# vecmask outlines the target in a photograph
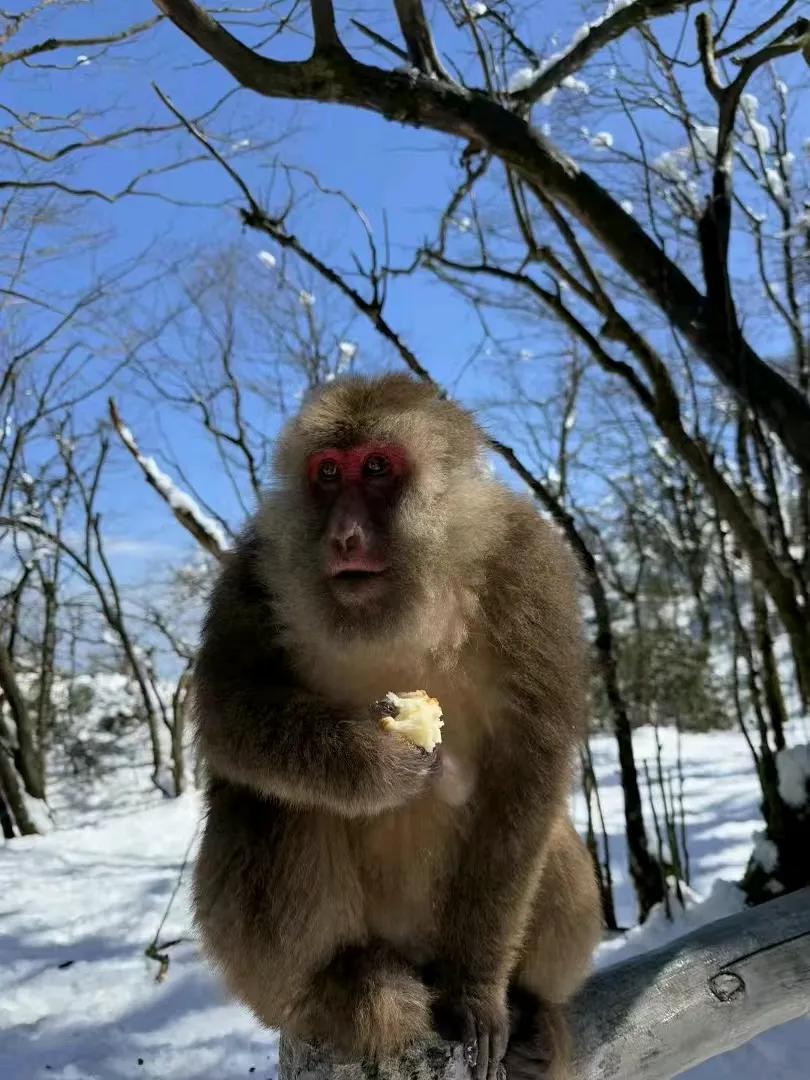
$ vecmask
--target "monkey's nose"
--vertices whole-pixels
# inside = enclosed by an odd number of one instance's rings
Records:
[[[338,555],[343,557],[358,554],[363,548],[363,536],[360,530],[354,527],[344,530],[337,530],[332,538],[333,549]]]
[[[341,546],[346,555],[356,553],[362,548],[362,539],[358,531],[354,530],[347,535],[342,541]]]

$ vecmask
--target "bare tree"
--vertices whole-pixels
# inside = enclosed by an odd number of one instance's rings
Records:
[[[644,0],[620,7],[588,27],[583,37],[560,57],[545,62],[517,88],[502,87],[493,59],[504,46],[489,36],[489,22],[476,18],[466,4],[460,5],[481,63],[484,89],[472,88],[449,76],[439,60],[422,3],[395,4],[396,15],[411,65],[408,71],[379,68],[355,60],[342,43],[331,2],[312,2],[314,49],[310,60],[290,62],[270,60],[235,37],[193,0],[155,0],[159,8],[242,85],[265,96],[340,103],[377,112],[405,123],[432,128],[461,138],[473,152],[495,156],[560,213],[570,214],[595,240],[603,251],[648,297],[740,400],[775,431],[797,463],[810,472],[810,404],[800,390],[760,357],[736,325],[727,302],[717,314],[718,282],[725,282],[730,194],[717,186],[703,220],[701,237],[707,292],[702,295],[651,234],[601,184],[533,128],[529,114],[531,106],[577,72],[608,44],[659,16],[692,6],[692,0]],[[769,18],[739,46],[749,49],[732,84],[720,86],[713,58],[719,43],[705,15],[698,22],[699,41],[709,88],[719,104],[721,128],[715,175],[718,179],[731,149],[736,109],[746,84],[763,63],[804,49],[809,21],[799,18],[757,50],[755,46],[774,24]],[[503,19],[493,22],[494,35],[503,39]],[[521,40],[520,24],[507,26],[512,38]],[[386,38],[375,31],[376,42]]]

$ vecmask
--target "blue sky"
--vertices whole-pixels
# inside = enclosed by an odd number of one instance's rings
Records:
[[[239,90],[222,111],[212,129],[235,143],[248,138],[251,145],[233,159],[269,208],[279,205],[277,160],[314,171],[324,185],[346,191],[369,216],[378,239],[387,223],[394,261],[405,261],[421,239],[434,231],[436,209],[445,203],[455,181],[458,144],[434,133],[400,128],[373,114],[338,107],[265,100]],[[121,50],[105,53],[89,47],[46,58],[68,70],[15,71],[3,86],[3,101],[12,107],[47,114],[74,108],[98,110],[87,126],[96,134],[127,123],[165,123],[169,116],[151,86],[155,82],[187,116],[203,110],[233,86],[233,82],[169,24]],[[180,261],[202,247],[215,259],[218,248],[238,244],[257,294],[265,289],[271,305],[276,282],[255,257],[260,248],[274,248],[261,236],[240,229],[233,186],[217,165],[205,161],[162,176],[151,185],[169,197],[206,206],[180,208],[154,198],[130,197],[111,205],[93,200],[86,216],[67,225],[99,230],[102,246],[44,265],[37,271],[39,287],[69,291],[104,268],[129,261],[139,250]],[[492,378],[485,361],[466,366],[482,335],[472,310],[451,291],[424,275],[397,282],[391,289],[385,314],[440,382],[450,384],[466,400],[478,400],[492,393]],[[133,463],[121,458],[105,493],[105,512],[120,543],[119,557],[133,563],[138,552],[163,559],[188,542],[135,472]],[[147,399],[124,383],[115,388],[123,413],[147,450],[160,452],[169,442],[214,500],[235,515],[226,486],[194,421],[161,402]],[[137,171],[197,151],[183,132],[156,143],[140,141],[84,155],[64,181],[115,192]],[[322,257],[345,269],[350,267],[348,248],[362,251],[362,234],[340,209],[319,201],[313,212],[295,217],[296,230]],[[542,56],[566,44],[583,18],[579,4],[550,0],[529,5],[525,36]],[[95,3],[35,28],[77,37],[150,17],[154,8],[145,0],[116,5]],[[588,120],[594,131],[606,126],[619,140],[630,137],[630,128],[613,103],[601,109],[590,101]],[[541,353],[536,331],[510,317],[493,316],[495,327]],[[380,352],[374,334],[359,320],[349,331],[366,363]],[[379,4],[351,4],[352,12],[395,38],[393,17],[381,18]],[[467,47],[445,20],[435,19],[440,46],[459,59]],[[278,58],[305,54],[305,39],[287,35],[268,50]],[[318,280],[304,275],[301,280],[315,295],[319,307],[332,312],[334,304]],[[581,148],[578,157],[610,180],[610,162]],[[683,24],[681,16],[657,23],[664,42],[673,43]],[[156,310],[171,298],[145,289],[132,303]],[[645,116],[642,123],[665,148],[669,135],[664,122]],[[570,144],[578,119],[565,104],[561,137]],[[557,122],[559,103],[538,111],[536,120]],[[54,232],[54,244],[70,251],[67,228]],[[750,18],[771,5],[750,0]],[[591,18],[605,10],[602,2],[587,7]],[[622,45],[630,57],[636,46]]]

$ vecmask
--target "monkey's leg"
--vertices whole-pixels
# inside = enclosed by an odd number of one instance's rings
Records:
[[[232,992],[245,1002],[266,1026],[289,1031],[308,1041],[319,1040],[360,1059],[391,1053],[429,1031],[429,993],[402,958],[381,944],[367,942],[366,903],[347,829],[339,818],[294,811],[222,782],[210,790],[206,827],[195,871],[195,916],[204,947],[223,973]]]
[[[430,999],[428,990],[405,961],[383,943],[342,947],[327,965],[313,976],[305,993],[293,1008],[286,1027],[294,1034],[308,1041],[324,1042],[347,1057],[376,1060],[398,1053],[408,1043],[427,1036],[430,1030]]]
[[[505,1061],[508,1076],[514,1080],[568,1080],[569,1039],[563,1006],[587,976],[591,956],[601,934],[601,912],[591,859],[585,847],[569,821],[564,820],[556,827],[534,899],[532,917],[510,991],[511,1037]]]
[[[569,1080],[570,1049],[567,1023],[561,1006],[547,1003],[531,992],[513,984],[509,992],[510,1028],[510,1041],[504,1060],[507,1080]]]

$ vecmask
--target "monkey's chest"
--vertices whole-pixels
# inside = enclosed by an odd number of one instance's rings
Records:
[[[354,841],[368,933],[403,948],[411,958],[417,961],[429,955],[448,875],[448,867],[454,862],[453,847],[460,842],[458,812],[432,797],[426,797],[402,809],[362,823],[355,832]]]

